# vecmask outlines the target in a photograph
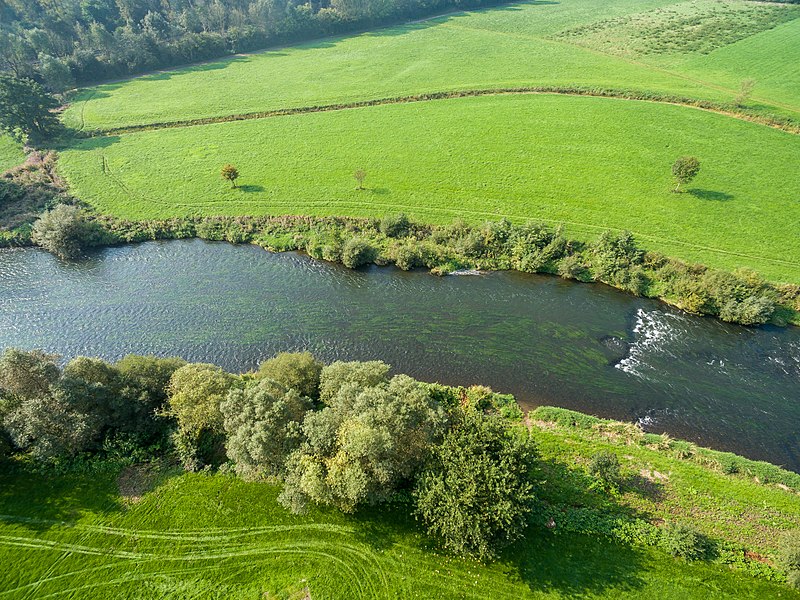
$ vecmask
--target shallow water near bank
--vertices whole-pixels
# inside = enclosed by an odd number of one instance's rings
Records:
[[[657,301],[635,298],[601,285],[578,284],[551,277],[506,272],[440,279],[427,273],[375,267],[353,271],[293,253],[271,254],[255,247],[192,240],[150,243],[103,249],[80,261],[65,263],[38,249],[0,250],[0,347],[40,348],[66,356],[87,355],[113,360],[130,353],[182,356],[193,361],[213,362],[233,371],[246,371],[280,350],[309,350],[325,361],[380,359],[419,379],[450,384],[485,384],[500,392],[514,393],[525,408],[549,404],[643,424],[643,428],[800,470],[800,328],[747,328],[683,314]]]

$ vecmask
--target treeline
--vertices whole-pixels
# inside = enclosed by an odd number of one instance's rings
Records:
[[[85,247],[152,240],[194,238],[235,243],[254,243],[272,251],[301,250],[316,258],[356,268],[369,264],[394,265],[402,269],[427,268],[439,276],[462,269],[501,270],[551,274],[582,282],[601,282],[638,296],[659,298],[689,312],[717,317],[724,321],[747,325],[799,323],[800,286],[791,284],[771,284],[752,271],[744,269],[729,272],[686,263],[641,248],[630,232],[604,231],[591,243],[568,238],[560,227],[553,228],[535,221],[517,225],[505,219],[472,226],[458,219],[448,226],[432,226],[414,222],[402,214],[376,219],[326,217],[196,218],[133,222],[107,217],[90,217],[74,206],[60,205],[43,215],[32,227],[4,233],[0,230],[0,245],[20,244],[31,241],[65,258],[77,256]]]
[[[59,93],[81,84],[131,75],[158,68],[167,67],[324,36],[348,32],[435,14],[453,9],[466,9],[499,3],[495,0],[283,0],[59,0],[0,0],[0,70],[41,81],[53,92]]]
[[[0,357],[0,451],[51,464],[94,458],[139,461],[172,456],[189,471],[221,469],[251,480],[281,480],[284,489],[278,501],[294,512],[303,512],[309,503],[331,506],[350,514],[365,506],[395,501],[409,505],[428,530],[451,552],[486,560],[523,535],[533,503],[535,448],[513,397],[495,394],[483,387],[455,388],[419,382],[405,375],[391,375],[389,366],[381,362],[338,362],[325,366],[308,353],[280,354],[262,364],[259,371],[235,376],[212,364],[188,363],[180,359],[129,355],[115,364],[79,356],[60,368],[57,357],[42,352],[7,349]]]
[[[796,531],[786,533],[773,566],[747,558],[747,549],[735,540],[711,539],[677,517],[662,526],[614,503],[630,478],[615,453],[605,450],[592,454],[587,465],[575,465],[590,478],[564,476],[555,481],[537,452],[534,437],[513,397],[479,386],[465,388],[423,383],[404,375],[391,375],[389,366],[379,361],[321,363],[309,353],[282,353],[262,363],[257,371],[234,375],[212,364],[186,362],[179,358],[130,355],[112,364],[96,358],[78,357],[61,366],[59,357],[42,352],[7,349],[0,357],[0,459],[32,465],[41,472],[129,465],[144,461],[179,465],[190,471],[217,471],[250,480],[279,483],[283,489],[277,500],[292,512],[304,512],[310,503],[353,513],[364,507],[386,504],[412,513],[430,535],[449,552],[485,561],[495,557],[532,527],[597,536],[628,544],[655,546],[688,560],[709,560],[736,567],[758,577],[800,584],[800,537]],[[642,432],[632,425],[605,421],[570,411],[544,407],[529,414],[530,420],[548,427],[582,428],[675,455],[677,460],[702,460],[686,453],[693,445]],[[742,472],[726,469],[722,461],[709,466],[730,476],[752,477],[753,473],[798,488],[797,476],[773,466],[735,457]],[[602,502],[583,505],[586,493],[598,495]],[[724,459],[727,454],[703,450],[704,455]]]

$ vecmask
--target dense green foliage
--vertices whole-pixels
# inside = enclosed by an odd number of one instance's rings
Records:
[[[664,545],[669,552],[674,556],[679,556],[689,560],[699,560],[705,558],[708,553],[708,543],[702,535],[689,525],[678,523],[669,523],[664,529],[662,534],[664,541]]]
[[[676,182],[675,192],[679,192],[681,185],[686,185],[696,178],[700,171],[700,161],[695,157],[689,156],[685,156],[677,159],[672,167],[672,172]]]
[[[172,374],[169,384],[169,407],[168,414],[176,419],[178,427],[174,435],[174,442],[186,470],[196,470],[207,465],[219,464],[224,453],[221,447],[223,442],[223,416],[220,406],[235,383],[235,378],[215,365],[199,363],[191,363],[181,367]]]
[[[780,541],[777,557],[778,564],[787,574],[787,580],[794,588],[800,588],[800,529],[796,529],[784,534]]]
[[[29,140],[36,142],[40,142],[54,135],[59,131],[60,123],[52,111],[59,105],[55,98],[48,94],[43,87],[34,81],[0,73],[0,131],[5,132],[18,141]]]
[[[481,560],[492,558],[496,552],[520,538],[527,524],[527,518],[534,496],[530,475],[535,459],[535,447],[526,432],[522,435],[507,431],[507,427],[498,417],[487,417],[480,413],[467,412],[436,449],[430,466],[421,476],[415,494],[418,515],[431,534],[442,539],[445,547],[457,554],[471,556]]]
[[[260,364],[257,376],[268,378],[280,383],[288,388],[296,390],[300,395],[315,399],[319,397],[320,377],[324,365],[309,352],[293,353],[282,352]]]
[[[62,370],[57,363],[57,357],[37,351],[26,352],[9,348],[0,357],[0,414],[2,425],[15,447],[41,459],[52,460],[73,457],[84,452],[95,452],[108,443],[118,443],[124,439],[143,448],[161,444],[166,433],[165,425],[155,417],[155,411],[161,408],[165,400],[165,381],[181,362],[176,359],[160,359],[152,357],[129,357],[116,367],[97,359],[80,357],[71,360]]]
[[[613,490],[617,488],[621,480],[621,469],[619,460],[616,454],[608,451],[595,454],[591,459],[588,470],[590,475],[595,478],[597,484],[602,488],[608,490]]]
[[[95,228],[93,224],[87,221],[79,208],[71,205],[59,204],[50,210],[43,213],[33,225],[31,236],[32,241],[50,252],[64,259],[76,258],[89,245],[95,234]]]
[[[335,363],[331,368],[332,378],[327,378],[326,367],[322,373],[325,408],[307,415],[303,422],[304,443],[288,460],[285,486],[280,502],[295,512],[302,512],[309,501],[334,506],[345,512],[352,512],[361,506],[385,502],[411,481],[424,464],[430,449],[442,436],[447,418],[442,407],[435,402],[426,386],[403,375],[365,385],[358,382],[363,376],[361,363]]]
[[[72,192],[100,212],[128,219],[164,219],[193,215],[270,215],[289,214],[379,217],[401,210],[421,222],[445,224],[459,216],[470,223],[506,217],[518,223],[530,219],[562,225],[569,236],[587,241],[604,229],[630,230],[651,249],[685,260],[731,270],[744,265],[776,281],[800,282],[800,246],[790,227],[800,216],[790,191],[800,186],[793,159],[800,151],[800,137],[716,114],[676,106],[614,99],[541,95],[507,95],[381,106],[101,137],[82,141],[61,153],[60,168]],[[696,154],[704,164],[703,171],[679,198],[674,193],[670,167],[679,153]],[[221,156],[240,167],[237,191],[222,181],[218,172]],[[363,191],[355,190],[351,176],[354,165],[365,165],[371,174]]]
[[[295,388],[289,388],[271,379],[265,378],[251,383],[244,388],[232,390],[220,406],[224,421],[227,456],[234,462],[236,471],[239,475],[249,478],[258,478],[283,475],[286,459],[302,442],[301,424],[306,413],[311,407],[311,400],[300,395]]]

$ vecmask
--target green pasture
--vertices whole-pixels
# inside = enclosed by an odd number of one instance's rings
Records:
[[[795,233],[800,214],[795,191],[800,188],[800,137],[762,126],[691,108],[639,101],[535,94],[481,97],[393,105],[152,131],[82,140],[61,153],[60,167],[75,194],[102,212],[130,219],[168,218],[173,216],[294,214],[376,216],[404,211],[421,220],[446,224],[458,216],[472,222],[504,217],[564,224],[569,234],[589,239],[607,228],[632,230],[646,248],[721,268],[751,267],[776,280],[800,282],[800,240]],[[698,156],[703,170],[684,194],[673,194],[670,167],[683,154]],[[218,174],[224,163],[234,163],[241,172],[238,189],[232,189]],[[356,191],[352,173],[359,168],[367,171],[366,190]]]
[[[660,598],[795,598],[799,595],[780,584],[764,582],[715,564],[685,562],[655,550],[627,547],[588,537],[550,532],[537,526],[498,563],[486,566],[440,554],[421,533],[402,507],[377,509],[351,518],[331,511],[313,510],[306,516],[292,516],[276,504],[277,487],[265,484],[247,483],[225,475],[169,474],[138,502],[121,498],[114,472],[85,475],[36,475],[19,466],[4,465],[0,473],[0,558],[5,566],[0,572],[0,598],[277,598],[312,599],[449,598]]]
[[[21,163],[25,157],[20,145],[11,138],[4,135],[0,135],[0,173],[9,169]]]
[[[763,4],[740,0],[724,3],[702,0],[680,3],[668,0],[610,0],[599,5],[592,0],[527,1],[470,13],[460,13],[349,37],[333,38],[141,77],[126,82],[103,85],[81,92],[63,117],[68,126],[87,130],[246,113],[281,108],[334,103],[445,90],[548,85],[611,87],[724,101],[733,99],[743,78],[753,77],[758,80],[753,102],[775,112],[800,115],[800,79],[798,75],[798,39],[800,8],[791,5],[769,6],[769,17],[755,18],[765,10]],[[694,17],[703,18],[705,47],[715,48],[709,55],[671,47],[670,41],[685,36]],[[665,52],[643,55],[627,51],[654,37],[665,43]],[[652,17],[663,6],[678,11],[684,20]],[[618,21],[636,15],[634,23],[643,27],[620,26]],[[587,25],[600,33],[566,34]]]

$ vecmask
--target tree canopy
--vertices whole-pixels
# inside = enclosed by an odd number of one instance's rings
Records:
[[[428,387],[404,375],[395,376],[387,382],[362,377],[369,371],[376,376],[381,370],[380,363],[366,363],[366,370],[353,366],[348,371],[341,362],[333,369],[340,386],[334,390],[324,370],[323,379],[326,383],[326,407],[320,411],[308,413],[303,422],[304,444],[288,458],[285,488],[279,501],[296,512],[301,512],[309,501],[335,506],[345,512],[353,512],[360,506],[386,501],[414,476],[424,463],[431,445],[440,440],[447,418],[445,412],[432,398]]]
[[[500,549],[519,538],[526,526],[526,520],[534,496],[530,473],[535,457],[534,445],[527,432],[510,432],[498,417],[484,415],[478,412],[466,411],[460,422],[446,435],[442,444],[435,448],[432,464],[421,476],[415,491],[418,515],[432,535],[442,540],[444,546],[455,553],[472,556],[481,560],[492,558]]]
[[[0,74],[0,128],[20,142],[29,139],[35,143],[56,134],[60,127],[60,123],[52,111],[58,107],[58,102],[38,83],[30,79],[7,74]]]

